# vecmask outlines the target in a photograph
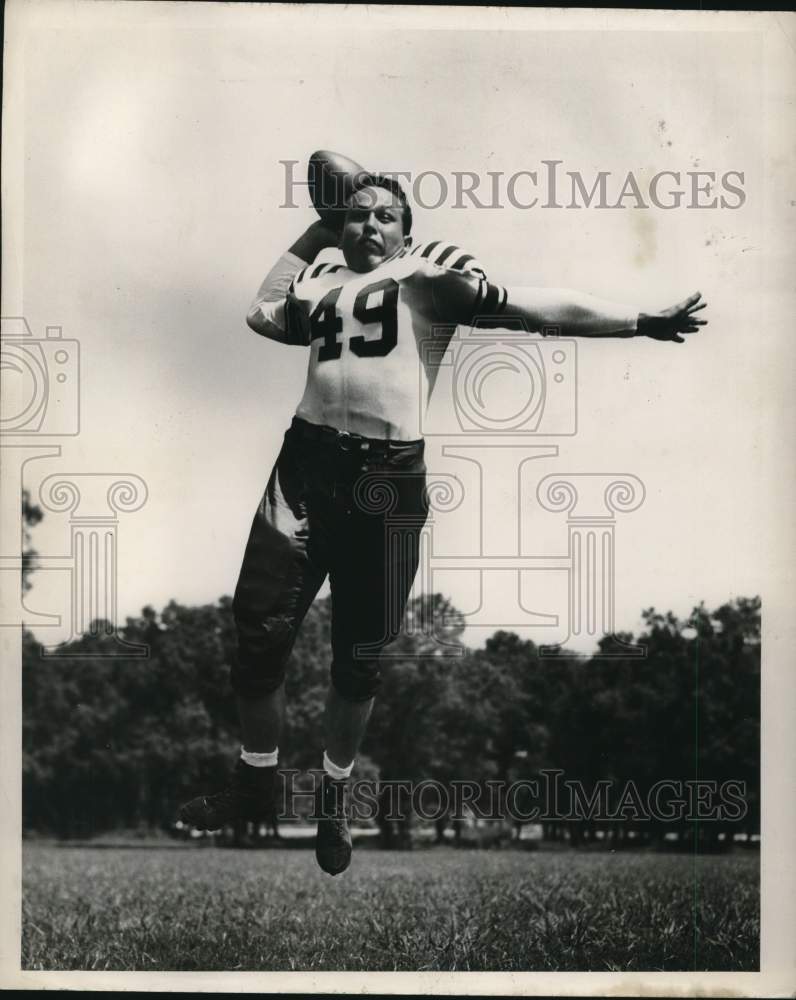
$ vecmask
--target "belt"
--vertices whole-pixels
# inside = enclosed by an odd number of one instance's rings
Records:
[[[387,456],[406,453],[413,450],[419,453],[423,451],[425,440],[403,441],[370,438],[351,432],[338,430],[330,426],[314,424],[294,416],[290,430],[306,440],[333,446],[342,451],[374,456]]]

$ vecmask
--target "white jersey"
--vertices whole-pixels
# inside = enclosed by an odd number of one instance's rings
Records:
[[[410,440],[421,438],[421,418],[436,377],[437,365],[458,323],[468,323],[475,315],[500,313],[506,302],[506,290],[489,284],[479,263],[453,245],[435,242],[404,250],[369,273],[351,272],[344,264],[325,263],[309,265],[295,276],[285,297],[276,302],[262,302],[259,307],[266,325],[273,325],[287,342],[309,346],[307,383],[295,415],[311,422],[375,438]]]

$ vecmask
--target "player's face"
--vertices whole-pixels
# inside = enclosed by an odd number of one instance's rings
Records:
[[[407,242],[403,232],[402,203],[390,191],[380,187],[365,187],[354,193],[350,201],[340,241],[340,245],[348,267],[357,272],[369,272],[391,257]]]

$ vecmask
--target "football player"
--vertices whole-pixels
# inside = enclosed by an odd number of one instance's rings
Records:
[[[182,808],[181,820],[211,830],[235,818],[259,819],[272,796],[284,707],[284,672],[298,628],[327,574],[330,578],[332,605],[331,682],[326,705],[322,780],[317,791],[317,860],[324,870],[335,875],[349,867],[352,846],[343,796],[379,684],[379,652],[396,636],[419,560],[419,538],[427,513],[421,415],[435,383],[436,364],[457,325],[502,326],[519,320],[528,331],[599,337],[646,337],[679,343],[706,323],[696,315],[704,305],[698,292],[663,312],[641,314],[627,305],[568,290],[507,287],[490,282],[478,264],[452,244],[435,242],[411,247],[412,212],[400,184],[390,178],[363,175],[350,198],[340,233],[321,222],[312,225],[277,263],[261,286],[246,319],[251,329],[267,338],[308,351],[307,384],[254,518],[234,599],[239,655],[232,671],[244,742],[231,786],[215,796],[201,796]],[[402,544],[385,552],[385,513],[402,521]],[[313,263],[321,249],[340,247],[345,263]]]

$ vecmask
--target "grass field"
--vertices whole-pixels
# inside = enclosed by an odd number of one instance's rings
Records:
[[[154,848],[135,850],[24,845],[22,969],[169,970],[603,970],[755,970],[758,966],[759,906],[759,857],[749,854],[703,857],[678,855],[456,850],[446,847],[410,852],[356,851],[352,869],[334,880],[317,870],[312,851]]]

